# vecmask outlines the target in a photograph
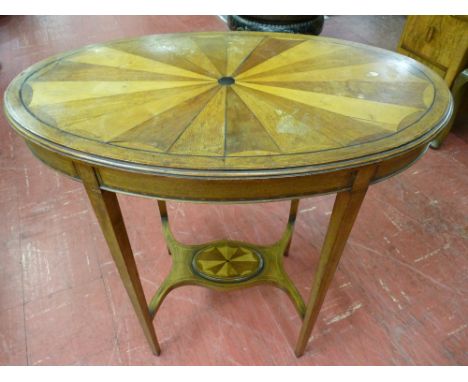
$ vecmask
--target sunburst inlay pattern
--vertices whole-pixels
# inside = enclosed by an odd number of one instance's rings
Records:
[[[34,134],[49,142],[102,158],[121,160],[131,157],[133,162],[152,166],[194,170],[244,170],[285,169],[302,166],[312,166],[355,159],[358,146],[360,158],[398,147],[425,134],[443,114],[442,100],[438,102],[434,75],[407,58],[393,53],[344,41],[296,35],[252,33],[220,33],[149,36],[87,47],[37,64],[20,79],[18,98],[27,114],[23,125]]]
[[[228,244],[222,244],[205,247],[194,255],[192,263],[192,267],[195,273],[209,280],[220,282],[239,282],[244,281],[256,276],[262,270],[263,264],[263,258],[258,252],[250,248],[237,246]]]

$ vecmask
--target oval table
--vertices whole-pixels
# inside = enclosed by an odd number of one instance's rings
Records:
[[[220,290],[229,290],[265,283],[281,288],[287,293],[303,321],[295,351],[298,357],[303,353],[368,186],[406,169],[420,157],[449,120],[452,110],[451,95],[443,80],[426,67],[411,59],[392,52],[355,43],[328,38],[298,35],[248,32],[222,32],[148,36],[89,46],[53,57],[30,67],[13,80],[6,92],[4,102],[5,112],[12,126],[24,139],[35,156],[54,169],[82,181],[129,296],[153,352],[159,355],[160,349],[152,321],[163,300],[172,289],[184,285],[199,285]],[[291,199],[289,220],[282,238],[272,246],[261,246],[226,240],[191,246],[177,242],[171,232],[165,200],[241,203]],[[164,234],[173,263],[171,271],[150,302],[146,301],[115,192],[149,196],[158,199]],[[310,296],[305,302],[283,268],[283,261],[288,252],[300,198],[325,193],[337,193]]]

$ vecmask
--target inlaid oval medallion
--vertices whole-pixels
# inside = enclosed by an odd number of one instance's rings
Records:
[[[217,245],[211,245],[203,248],[194,255],[192,263],[192,268],[195,274],[212,281],[223,282],[241,282],[252,278],[259,274],[263,268],[263,259],[260,253],[251,248],[228,244],[219,244]]]

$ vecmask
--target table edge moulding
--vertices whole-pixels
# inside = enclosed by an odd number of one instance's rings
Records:
[[[368,187],[406,169],[424,154],[430,143],[446,125],[452,113],[453,103],[449,90],[442,79],[430,69],[410,58],[378,48],[336,39],[312,36],[254,32],[207,32],[147,36],[92,45],[46,59],[28,68],[15,78],[5,92],[4,109],[11,126],[23,137],[34,155],[47,165],[62,173],[82,182],[141,325],[154,354],[160,354],[160,349],[153,323],[156,313],[171,290],[184,285],[198,285],[222,291],[268,283],[285,291],[303,322],[295,348],[297,357],[303,353]],[[125,88],[130,83],[108,77],[121,72],[137,80],[132,86],[141,86],[143,75],[154,80],[152,85],[170,81],[186,91],[201,85],[206,109],[203,129],[215,129],[216,113],[224,113],[223,125],[216,127],[224,133],[216,155],[199,154],[206,143],[200,144],[195,155],[170,155],[142,140],[136,141],[125,131],[126,115],[149,112],[126,98],[120,101],[119,120],[110,120],[121,128],[126,140],[112,141],[113,124],[105,125],[106,113],[93,115],[93,104],[112,89]],[[275,244],[263,246],[228,240],[196,245],[182,244],[175,239],[170,228],[166,200],[218,203],[239,203],[290,200],[290,211],[284,234]],[[145,297],[116,194],[125,193],[156,198],[167,248],[172,258],[172,269],[148,304]],[[283,262],[289,251],[300,198],[327,193],[337,193],[310,295],[305,301],[284,269]],[[301,151],[290,144],[285,151],[278,131],[265,129],[278,149],[275,153],[256,148],[253,135],[248,143],[242,135],[253,117],[246,117],[249,106],[260,124],[272,126],[274,109],[265,99],[283,106],[277,99],[284,96],[296,109],[284,106],[282,117],[296,121],[289,128],[322,129],[347,121],[341,114],[349,113],[352,127],[341,131],[355,139],[336,147],[322,146],[323,150],[308,150],[311,140],[290,140],[306,148]],[[358,73],[372,65],[381,65],[382,71],[396,74],[400,82],[346,77],[347,73]],[[65,80],[86,76],[88,72],[96,74],[91,101],[77,98],[85,91]],[[288,64],[309,74],[314,70],[322,71],[315,84],[297,80],[300,70],[293,74],[281,72]],[[185,118],[185,111],[173,105],[165,122]],[[357,137],[351,133],[372,128],[380,132],[386,129],[393,132]],[[187,69],[197,66],[210,69],[217,77],[191,72]],[[295,86],[279,85],[278,79],[295,77]],[[146,128],[158,132],[167,125],[155,123]],[[294,115],[305,104],[312,107],[307,114]],[[65,127],[68,116],[82,129]],[[155,50],[159,55],[154,68],[148,62]],[[372,120],[361,120],[367,104]],[[261,67],[271,74],[271,83],[262,77]],[[245,67],[241,72],[229,63],[230,59]],[[186,109],[197,105],[192,96],[191,103],[181,101]],[[90,115],[89,121],[78,113],[80,107]],[[341,132],[335,129],[332,139],[339,140]],[[156,109],[172,95],[153,104]],[[115,82],[97,90],[99,83],[109,84],[109,78]],[[244,152],[239,142],[253,146]],[[401,105],[399,94],[411,105]],[[191,76],[197,81],[179,84]],[[379,76],[377,71],[369,71],[369,77]],[[200,112],[189,123],[198,123]],[[162,139],[174,133],[166,129]],[[318,120],[317,128],[306,124]],[[352,69],[345,69],[348,56]],[[310,110],[325,109],[311,116]],[[217,69],[231,65],[231,71]],[[218,153],[224,143],[224,156]],[[365,61],[369,56],[378,63]],[[251,104],[258,101],[260,110]],[[182,129],[176,140],[186,133]],[[290,139],[297,131],[288,132]],[[96,131],[104,132],[104,140]],[[329,76],[341,79],[333,82]]]

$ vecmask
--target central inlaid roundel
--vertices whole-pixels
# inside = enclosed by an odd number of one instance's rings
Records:
[[[220,282],[239,282],[247,280],[257,275],[263,269],[263,259],[260,253],[251,248],[226,244],[212,245],[203,248],[194,255],[192,263],[193,271],[200,276],[209,280]]]
[[[225,76],[227,77],[222,77],[218,79],[218,83],[221,85],[231,85],[235,83],[235,79],[234,78],[230,76]]]

